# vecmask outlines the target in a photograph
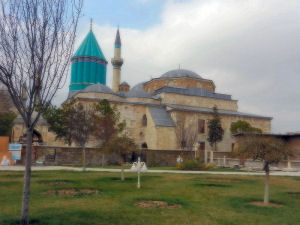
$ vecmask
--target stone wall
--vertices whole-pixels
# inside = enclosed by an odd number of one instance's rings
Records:
[[[32,153],[32,163],[44,162],[45,165],[82,165],[83,159],[83,152],[81,148],[73,147],[65,147],[43,146],[34,146]],[[194,157],[194,152],[189,151],[167,150],[155,150],[141,149],[126,156],[126,161],[129,162],[136,161],[138,156],[141,156],[142,161],[146,161],[147,165],[152,166],[175,166],[177,157],[180,155],[182,156],[184,160],[191,159]],[[121,160],[119,156],[111,154],[104,153],[102,149],[96,148],[86,148],[86,164],[89,165],[99,165],[97,166],[106,165],[119,164]],[[21,160],[16,163],[20,164],[24,164],[25,160],[25,146],[23,146]]]
[[[209,80],[192,78],[183,77],[181,78],[167,78],[163,79],[163,78],[158,79],[154,79],[146,83],[145,82],[144,88],[146,92],[152,93],[156,90],[160,89],[160,88],[168,86],[177,87],[179,87],[200,88],[204,90],[208,90],[212,92],[215,92],[215,87],[213,81]]]
[[[161,93],[160,96],[162,99],[162,103],[176,104],[180,105],[193,106],[199,107],[212,108],[216,105],[218,109],[230,110],[237,111],[238,109],[237,101],[235,100],[228,100],[212,98],[196,96],[190,96],[172,93]]]

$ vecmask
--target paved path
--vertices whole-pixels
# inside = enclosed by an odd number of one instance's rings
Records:
[[[154,170],[148,169],[148,173],[161,173],[182,174],[213,174],[234,175],[254,175],[263,176],[265,172],[232,172],[210,171],[191,171],[169,170]],[[52,171],[56,170],[77,171],[82,171],[82,168],[78,167],[60,166],[32,166],[32,171],[47,171],[52,170]],[[275,176],[293,176],[300,177],[300,173],[299,171],[295,172],[273,171],[271,171],[270,175]],[[0,171],[24,171],[24,166],[0,166]],[[95,168],[87,168],[86,171],[108,172],[120,172],[120,169],[115,169]],[[125,169],[125,172],[133,172],[128,169]]]

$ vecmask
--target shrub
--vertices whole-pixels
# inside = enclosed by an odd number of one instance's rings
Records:
[[[177,165],[176,168],[176,169],[183,170],[204,170],[206,169],[204,164],[202,162],[194,160],[187,160],[182,163]]]

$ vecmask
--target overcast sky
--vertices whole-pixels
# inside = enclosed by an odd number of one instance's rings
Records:
[[[116,0],[112,1],[102,0],[85,0],[84,15],[81,21],[76,46],[79,45],[89,30],[89,18],[93,17],[94,21],[93,29],[104,54],[109,63],[107,73],[107,85],[111,87],[112,71],[110,60],[113,55],[113,46],[117,24],[120,26],[122,45],[122,54],[125,62],[122,68],[122,81],[127,81],[131,86],[158,76],[169,70],[178,68],[179,63],[182,68],[192,70],[204,78],[213,80],[216,85],[216,92],[232,95],[233,99],[239,100],[239,111],[259,114],[273,117],[272,132],[281,133],[292,131],[300,131],[300,9],[300,0],[165,0]],[[69,83],[69,79],[64,89],[58,93],[55,102],[59,103],[66,99]]]

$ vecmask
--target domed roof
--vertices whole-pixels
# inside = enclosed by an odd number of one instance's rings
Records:
[[[122,97],[131,98],[147,98],[156,99],[158,98],[149,93],[143,90],[145,89],[143,88],[144,84],[143,81],[142,83],[140,83],[136,85],[130,90],[127,92],[119,92],[119,95],[120,93]]]
[[[131,86],[125,81],[124,81],[119,85],[122,86]]]
[[[80,46],[75,53],[73,57],[86,56],[91,56],[100,58],[105,60],[104,54],[103,53],[96,39],[92,30],[91,29],[83,41]]]
[[[176,78],[185,77],[202,79],[202,77],[196,73],[189,70],[181,69],[175,69],[177,70],[172,70],[167,72],[160,76],[160,78]]]
[[[114,94],[114,92],[108,87],[102,84],[94,84],[92,85],[91,85],[87,87],[81,91],[79,92],[84,93],[99,93]]]

